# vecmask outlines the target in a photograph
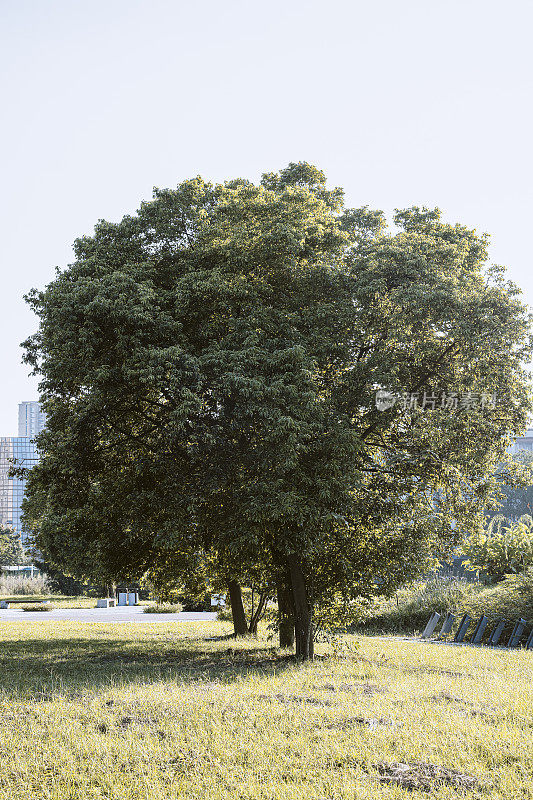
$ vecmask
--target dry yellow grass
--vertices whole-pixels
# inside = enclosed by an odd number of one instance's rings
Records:
[[[301,666],[263,641],[237,643],[225,637],[230,631],[227,623],[174,622],[137,625],[76,624],[45,621],[33,623],[6,623],[0,627],[0,800],[161,800],[171,798],[266,800],[348,800],[374,798],[482,796],[512,800],[533,797],[532,653],[441,646],[396,640],[362,639],[358,650],[346,658],[326,657]],[[418,791],[405,786],[418,783]]]

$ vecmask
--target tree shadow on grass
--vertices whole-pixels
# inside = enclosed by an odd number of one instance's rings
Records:
[[[177,640],[174,644],[167,639],[142,640],[134,637],[114,640],[107,635],[98,636],[94,634],[90,637],[78,636],[56,636],[46,639],[34,638],[0,643],[0,697],[24,699],[43,695],[76,697],[85,692],[137,683],[150,683],[163,680],[190,683],[210,681],[229,683],[252,674],[271,674],[294,664],[294,658],[285,652],[253,642],[247,646],[224,637]]]

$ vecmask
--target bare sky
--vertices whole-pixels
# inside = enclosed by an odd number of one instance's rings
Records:
[[[2,78],[0,144],[2,168],[0,259],[1,271],[0,356],[1,360],[0,435],[16,435],[17,403],[37,397],[37,385],[21,362],[20,342],[36,328],[36,321],[21,299],[31,286],[42,287],[53,278],[54,268],[70,262],[72,240],[91,231],[98,218],[117,220],[151,196],[152,186],[170,186],[198,174],[213,181],[243,176],[254,180],[293,161],[308,160],[325,171],[331,184],[345,187],[348,205],[383,208],[389,215],[396,206],[439,205],[447,218],[492,234],[492,260],[508,266],[510,276],[523,288],[526,301],[533,305],[533,282],[531,232],[533,212],[532,45],[533,4],[528,0],[328,0],[267,0],[7,0],[0,0],[0,54]]]

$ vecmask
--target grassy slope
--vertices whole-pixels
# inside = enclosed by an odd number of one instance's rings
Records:
[[[263,642],[237,644],[228,638],[206,639],[229,633],[228,623],[162,623],[137,625],[85,625],[46,622],[0,624],[0,800],[102,800],[162,800],[167,798],[293,800],[417,797],[407,789],[378,783],[377,762],[419,761],[446,766],[495,783],[486,797],[511,799],[533,797],[532,677],[533,653],[449,647],[396,640],[362,639],[359,653],[345,659],[326,658],[301,667]],[[429,797],[458,797],[453,787],[430,790]]]
[[[449,610],[457,615],[456,627],[460,617],[467,612],[474,620],[485,614],[493,621],[501,617],[507,618],[511,630],[513,621],[522,616],[528,623],[527,632],[533,627],[533,593],[525,595],[516,589],[514,578],[491,587],[480,584],[455,584],[444,581],[440,584],[431,582],[409,585],[400,590],[394,598],[377,602],[359,627],[362,632],[371,633],[418,633],[423,629],[434,610],[444,615]]]

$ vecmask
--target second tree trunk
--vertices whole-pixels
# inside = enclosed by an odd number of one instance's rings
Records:
[[[285,575],[279,576],[276,583],[279,618],[279,636],[281,648],[293,648],[295,639],[294,604],[289,573]]]
[[[237,581],[231,580],[228,584],[234,629],[234,634],[236,637],[248,635],[248,627],[243,604],[241,586]]]
[[[305,660],[313,658],[314,654],[313,619],[312,609],[310,604],[304,575],[302,571],[301,566],[297,558],[293,557],[290,562],[290,575],[294,602],[295,622],[296,656]]]

